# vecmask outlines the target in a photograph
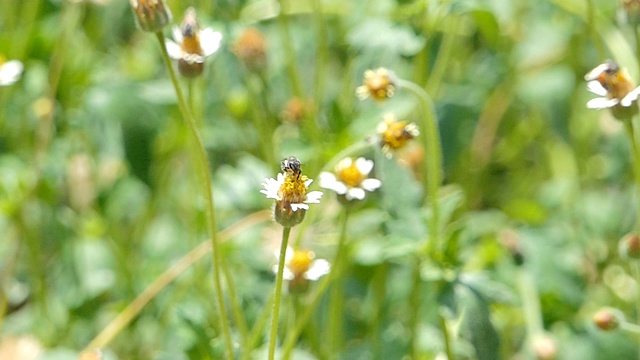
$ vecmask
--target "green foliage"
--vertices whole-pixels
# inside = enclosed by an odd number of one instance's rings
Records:
[[[364,157],[376,163],[369,177],[381,180],[381,187],[352,202],[326,189],[320,204],[311,204],[303,222],[294,228],[289,243],[333,264],[329,274],[298,289],[284,290],[279,320],[278,353],[289,351],[290,359],[442,359],[543,359],[535,340],[544,335],[552,338],[556,359],[635,359],[640,345],[630,328],[639,323],[640,264],[618,255],[618,240],[638,228],[638,190],[633,165],[636,156],[622,125],[608,110],[588,110],[584,74],[609,57],[639,80],[638,28],[622,21],[620,3],[603,0],[523,1],[365,1],[200,1],[166,0],[178,25],[189,5],[197,10],[199,23],[223,34],[221,48],[206,60],[202,77],[179,80],[204,145],[211,173],[221,260],[212,264],[207,225],[207,204],[196,149],[154,35],[137,30],[128,1],[10,0],[0,2],[0,61],[19,59],[25,67],[17,83],[0,87],[0,311],[0,358],[24,360],[11,345],[17,339],[31,339],[45,360],[76,359],[84,348],[140,295],[157,289],[112,338],[100,343],[105,359],[266,359],[269,338],[268,329],[281,229],[267,214],[274,204],[259,192],[264,178],[276,177],[282,157],[297,156],[313,190],[319,190],[319,173],[330,170],[343,156]],[[396,81],[392,99],[359,101],[355,94],[366,70],[381,67],[424,90],[433,102],[442,146],[443,181],[434,197],[427,183],[435,155],[425,148],[427,108],[421,98]],[[388,112],[419,127],[420,136],[390,156],[380,150],[377,126]],[[590,324],[593,312],[602,306],[617,308],[626,316],[628,328],[604,333]],[[265,54],[257,66],[242,58],[240,38],[249,26],[264,35]],[[212,276],[219,265],[227,324],[222,324]],[[236,354],[227,355],[224,328],[230,328]],[[183,261],[190,264],[171,274]]]

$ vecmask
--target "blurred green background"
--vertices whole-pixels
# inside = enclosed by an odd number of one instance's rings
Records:
[[[637,263],[619,257],[617,241],[634,228],[637,204],[629,148],[621,123],[605,111],[588,110],[584,74],[607,58],[614,59],[636,79],[640,76],[634,25],[624,22],[619,2],[602,0],[514,1],[301,0],[284,2],[285,17],[278,17],[279,2],[232,0],[167,0],[177,24],[188,6],[196,8],[201,24],[223,33],[222,47],[207,63],[202,78],[183,82],[198,121],[212,167],[218,226],[222,230],[255,212],[269,209],[272,203],[259,193],[264,177],[275,177],[281,158],[294,155],[303,161],[305,173],[313,179],[331,157],[352,144],[373,135],[385,112],[416,123],[422,114],[413,95],[400,91],[387,102],[358,101],[354,94],[366,69],[384,67],[428,90],[436,105],[444,156],[447,257],[437,270],[456,274],[454,282],[423,272],[419,345],[427,359],[444,351],[436,313],[444,310],[456,329],[455,349],[460,359],[544,359],[527,343],[526,294],[520,289],[522,273],[534,280],[543,328],[553,340],[556,359],[638,359],[638,338],[621,331],[603,332],[591,325],[591,315],[603,305],[618,308],[632,321],[639,319]],[[127,305],[160,274],[208,237],[190,140],[154,35],[137,30],[128,1],[1,0],[0,4],[0,55],[25,63],[21,80],[0,90],[0,359],[34,359],[17,353],[16,339],[27,339],[42,359],[73,359]],[[365,155],[378,161],[373,174],[385,184],[353,211],[348,230],[351,254],[344,286],[344,348],[326,351],[320,334],[326,329],[327,302],[323,300],[309,326],[296,347],[295,359],[408,359],[412,244],[425,237],[421,205],[414,202],[418,175],[373,151]],[[203,258],[162,291],[103,350],[107,359],[218,359],[223,349],[213,297],[210,256]],[[245,317],[253,327],[271,291],[279,228],[266,219],[223,242],[223,255]],[[311,209],[295,238],[322,258],[331,259],[337,239],[340,205],[327,190],[322,203]],[[258,29],[266,40],[266,68],[253,72],[236,57],[239,37],[249,26]],[[503,240],[515,236],[526,263],[517,266]],[[264,359],[264,336],[252,358]],[[294,97],[301,105],[301,116],[290,102]],[[285,302],[285,314],[296,311]]]

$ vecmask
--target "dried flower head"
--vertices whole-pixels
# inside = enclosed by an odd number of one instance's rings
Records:
[[[587,108],[594,109],[612,108],[617,118],[627,117],[638,111],[636,106],[631,107],[635,104],[640,94],[640,87],[635,88],[635,85],[625,70],[620,68],[615,62],[608,60],[595,68],[585,75],[585,80],[588,81],[587,86],[589,91],[602,97],[591,99],[587,104]],[[632,108],[627,110],[624,108]]]
[[[348,157],[339,162],[335,169],[335,173],[323,172],[319,175],[320,187],[335,191],[337,194],[342,195],[348,200],[357,199],[362,201],[365,197],[365,191],[374,191],[382,185],[380,180],[372,178],[367,178],[374,165],[374,162],[361,157],[356,159],[355,162],[352,158]]]
[[[314,191],[308,192],[308,186],[314,181],[302,174],[301,165],[300,161],[293,156],[283,160],[281,164],[281,168],[283,172],[278,174],[276,179],[270,178],[265,179],[263,183],[264,189],[260,191],[268,198],[276,200],[274,211],[274,219],[283,226],[291,227],[300,223],[304,218],[306,212],[309,208],[308,204],[313,203],[319,203],[323,193],[319,191]]]
[[[389,113],[389,114],[384,115],[383,122],[378,125],[377,131],[380,136],[380,145],[383,152],[389,159],[392,156],[394,152],[406,146],[408,142],[419,135],[419,130],[415,123],[409,123],[406,121],[398,121],[393,114]]]
[[[297,97],[293,97],[286,103],[284,108],[281,113],[281,117],[283,122],[289,123],[296,124],[302,121],[305,117],[312,106],[313,105]]]
[[[172,19],[172,15],[170,10],[163,0],[130,0],[130,3],[134,11],[136,22],[141,30],[151,32],[160,32],[163,28],[171,23]]]
[[[624,316],[618,310],[605,308],[598,311],[594,314],[592,319],[594,324],[600,329],[605,331],[609,331],[617,329],[624,320]]]
[[[637,233],[633,232],[626,235],[620,240],[618,248],[620,257],[624,259],[640,259],[640,237]]]
[[[14,83],[19,80],[24,68],[22,63],[17,60],[5,61],[4,57],[0,56],[0,86],[8,86]]]
[[[267,52],[267,41],[263,34],[256,28],[251,27],[244,30],[232,49],[235,54],[250,71],[260,71],[265,69],[267,65],[266,50]]]
[[[376,101],[382,101],[392,97],[394,95],[397,79],[394,73],[385,68],[379,68],[375,70],[366,70],[364,74],[364,81],[363,85],[356,88],[356,95],[360,100],[364,100],[370,97]]]
[[[196,18],[196,11],[192,8],[188,8],[180,26],[173,29],[173,35],[174,41],[166,39],[165,43],[170,57],[178,61],[178,69],[181,75],[189,78],[196,77],[202,74],[206,57],[210,56],[216,52],[220,47],[222,38],[222,34],[214,31],[210,28],[206,28],[201,30]]]
[[[624,21],[628,24],[636,26],[640,23],[640,0],[621,0],[621,14]]]

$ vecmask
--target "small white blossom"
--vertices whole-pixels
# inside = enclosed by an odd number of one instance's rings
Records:
[[[285,183],[286,175],[282,173],[277,173],[277,179],[270,178],[266,178],[262,184],[263,188],[260,192],[270,199],[273,199],[279,201],[287,200],[293,211],[300,209],[308,210],[309,206],[306,204],[315,203],[319,203],[323,193],[320,191],[305,192],[303,201],[290,202],[293,199],[299,199],[299,194],[291,194],[294,196],[290,196],[288,189],[282,189]],[[312,179],[307,179],[304,182],[305,191],[313,181]]]
[[[16,60],[12,60],[7,62],[2,63],[2,59],[0,57],[0,86],[8,86],[18,81],[23,71],[23,65],[20,61]]]
[[[382,184],[380,180],[368,177],[374,165],[374,161],[359,157],[355,161],[351,158],[346,158],[340,161],[336,167],[335,173],[324,172],[319,175],[320,187],[335,191],[338,195],[344,195],[347,200],[354,200],[352,199],[363,200],[365,197],[365,190],[371,192],[379,188]]]

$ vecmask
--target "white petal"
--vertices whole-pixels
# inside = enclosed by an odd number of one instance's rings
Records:
[[[362,181],[360,185],[362,188],[368,191],[373,191],[380,187],[382,183],[379,179],[370,178]]]
[[[172,35],[175,42],[179,44],[182,44],[184,40],[181,30],[178,26],[174,26],[172,29]]]
[[[20,61],[16,60],[12,60],[3,64],[0,68],[0,86],[4,86],[13,84],[19,79],[21,74],[23,70],[23,65]]]
[[[294,275],[290,270],[289,268],[285,266],[283,270],[283,278],[286,280],[293,280],[295,276]],[[276,275],[278,271],[278,265],[273,265],[272,270]]]
[[[305,182],[305,187],[307,187],[308,189],[309,185],[314,181],[311,179],[307,179]]]
[[[336,169],[339,170],[347,168],[351,166],[353,162],[352,158],[348,157],[343,159],[337,164]]]
[[[347,191],[346,195],[347,200],[357,199],[360,200],[364,199],[365,195],[365,191],[361,188],[352,188]]]
[[[356,166],[361,173],[362,174],[366,176],[370,173],[372,169],[374,164],[372,160],[368,160],[362,157],[361,157],[356,160]]]
[[[267,198],[269,198],[277,200],[281,200],[280,196],[278,194],[281,183],[280,183],[276,180],[272,178],[266,178],[262,184],[262,185],[264,189],[259,191],[263,194],[266,195]]]
[[[332,189],[333,184],[337,181],[335,175],[332,173],[327,172],[323,172],[319,174],[319,186],[323,188]]]
[[[596,81],[589,81],[587,84],[587,90],[597,95],[602,96],[606,96],[607,94],[607,90],[602,86],[600,82]]]
[[[336,193],[340,195],[344,195],[348,190],[348,187],[343,183],[339,181],[336,181],[333,185],[333,186],[332,190],[336,192]]]
[[[293,203],[289,205],[292,207],[290,208],[294,211],[297,211],[299,209],[308,210],[309,208],[309,206],[308,205],[303,203],[304,204],[297,204]]]
[[[610,63],[606,62],[599,65],[588,73],[584,77],[586,81],[591,81],[597,79],[603,72],[608,70],[610,67]]]
[[[323,194],[321,191],[313,191],[306,194],[305,204],[306,203],[319,203],[320,199],[322,198]],[[308,210],[308,205],[307,208]]]
[[[325,275],[329,273],[330,269],[330,265],[328,261],[323,259],[318,259],[313,261],[308,271],[303,275],[306,279],[314,281]]]
[[[594,109],[599,109],[610,108],[618,104],[620,100],[616,99],[599,98],[595,98],[590,100],[587,104],[587,108]]]
[[[210,28],[206,28],[200,32],[200,42],[203,53],[205,57],[209,56],[216,52],[220,47],[222,39],[222,34],[219,32],[215,32]]]
[[[624,107],[628,107],[632,105],[638,98],[640,95],[640,87],[637,87],[637,88],[633,90],[629,93],[621,100],[620,104]]]
[[[175,42],[171,40],[166,39],[165,42],[170,59],[171,58],[175,60],[178,60],[182,58],[185,54],[185,53],[180,46]]]

